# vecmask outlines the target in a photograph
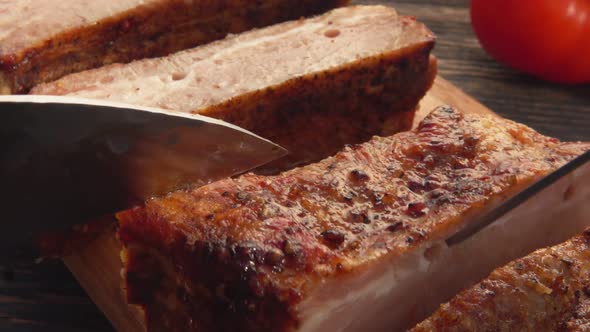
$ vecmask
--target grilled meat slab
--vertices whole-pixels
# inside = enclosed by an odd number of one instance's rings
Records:
[[[113,65],[68,76],[55,82],[36,87],[31,93],[65,95],[110,100],[200,114],[222,119],[252,131],[285,147],[291,152],[290,157],[270,166],[284,168],[319,160],[335,153],[345,144],[362,142],[379,133],[391,133],[410,128],[416,106],[433,82],[436,71],[435,61],[428,56],[434,44],[434,36],[425,26],[408,17],[399,16],[393,8],[381,6],[358,6],[337,9],[318,17],[290,22],[229,37],[222,41],[162,58],[139,61],[124,65]]]
[[[449,107],[435,109],[415,130],[388,137],[376,137],[366,144],[349,146],[339,153],[320,162],[274,176],[245,175],[148,201],[146,205],[117,214],[120,221],[119,236],[123,244],[124,276],[129,302],[144,307],[150,331],[390,331],[410,327],[467,284],[479,280],[494,268],[537,246],[564,239],[584,227],[564,220],[559,230],[546,232],[550,225],[541,219],[506,221],[502,229],[478,233],[486,236],[446,249],[444,240],[483,211],[590,148],[589,143],[564,143],[541,135],[527,127],[507,120],[463,114]],[[510,240],[515,230],[529,233],[531,238],[490,249],[489,244]]]
[[[487,278],[471,288],[464,291],[437,310],[435,314],[411,330],[415,332],[422,331],[587,331],[590,327],[590,228],[584,233],[556,246],[538,250],[523,258],[516,260],[505,266],[497,269]]]
[[[118,62],[128,62],[135,59],[165,55],[224,37],[228,33],[235,33],[311,14],[316,14],[348,2],[344,0],[304,0],[300,1],[274,0],[251,1],[245,0],[192,1],[174,0],[111,0],[105,1],[83,0],[0,0],[0,93],[23,93],[37,84],[54,80],[67,74]]]

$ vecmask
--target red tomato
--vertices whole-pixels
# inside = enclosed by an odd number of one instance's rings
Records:
[[[590,0],[471,0],[471,19],[474,30],[484,49],[497,60],[515,68],[546,80],[565,83],[577,83],[590,82]]]

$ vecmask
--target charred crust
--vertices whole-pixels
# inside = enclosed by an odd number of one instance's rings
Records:
[[[400,221],[397,221],[390,225],[385,229],[389,232],[390,232],[394,233],[399,231],[403,229],[404,227],[404,223]]]
[[[369,180],[370,178],[368,174],[362,170],[358,169],[355,169],[350,172],[350,176],[351,181],[356,182],[364,182]]]
[[[293,241],[289,240],[284,240],[283,243],[283,251],[285,255],[293,257],[293,256],[297,256],[301,251],[302,250],[300,245]]]
[[[279,267],[283,265],[285,261],[285,257],[282,251],[273,248],[267,251],[264,257],[264,263],[270,266],[275,267]]]
[[[369,217],[366,212],[352,211],[350,213],[350,218],[353,223],[358,223],[369,224],[371,223],[371,219]]]
[[[297,326],[290,310],[316,287],[317,281],[327,280],[374,262],[390,252],[415,250],[426,241],[440,235],[440,226],[458,225],[454,222],[472,208],[480,208],[492,198],[509,191],[518,179],[511,167],[497,175],[498,164],[523,165],[532,173],[551,171],[545,162],[536,164],[531,151],[542,157],[546,154],[559,155],[559,150],[549,150],[543,145],[519,145],[519,154],[509,153],[483,163],[478,160],[487,132],[471,125],[477,118],[464,121],[462,116],[439,109],[429,115],[418,130],[386,138],[377,138],[370,143],[352,147],[321,163],[269,177],[249,174],[146,203],[146,208],[128,212],[131,220],[121,221],[120,238],[127,247],[140,243],[161,251],[188,280],[199,283],[199,293],[188,296],[189,301],[211,304],[222,309],[212,315],[221,319],[219,312],[230,313],[233,321],[248,327],[273,314],[268,330],[281,330],[287,324]],[[564,278],[553,278],[549,288],[543,277],[525,281],[542,292],[571,292],[572,288]],[[362,167],[371,173],[371,181],[351,184],[350,175]],[[513,276],[526,279],[531,264],[519,262],[514,265]],[[498,121],[497,130],[510,131],[511,122],[491,119],[485,121]],[[499,293],[491,282],[483,295],[489,298]],[[498,149],[521,143],[509,141],[493,147],[494,155]],[[141,286],[141,271],[133,271],[132,280]],[[562,276],[577,272],[577,268],[561,269]],[[576,244],[585,245],[589,236],[588,232]],[[246,204],[234,204],[247,197],[253,198]],[[360,160],[374,160],[368,169]],[[433,141],[440,141],[435,150],[429,143]],[[574,159],[572,153],[559,160]],[[475,160],[467,160],[470,153],[475,153]],[[467,168],[454,167],[464,161]],[[214,211],[217,221],[208,218]],[[432,160],[425,161],[428,155],[433,155]],[[494,187],[484,185],[488,180]]]
[[[413,218],[417,218],[425,215],[427,211],[427,206],[425,203],[421,202],[415,202],[413,203],[409,203],[407,209],[407,214]]]
[[[160,306],[155,295],[167,289],[175,281],[174,276],[156,272],[170,271],[163,259],[155,255],[137,248],[129,250],[125,276],[128,289],[128,298],[131,303],[143,304],[146,308],[149,324],[153,329],[160,326],[161,317],[177,317],[176,325],[167,327],[189,329],[189,318],[199,318],[199,326],[215,330],[231,330],[240,325],[240,330],[253,331],[262,327],[266,330],[282,330],[289,326],[296,324],[296,320],[288,313],[287,306],[296,299],[293,294],[283,294],[277,291],[269,281],[268,275],[280,273],[284,262],[284,257],[278,249],[265,250],[252,242],[241,243],[231,240],[218,243],[214,243],[198,241],[194,243],[189,267],[179,260],[183,254],[179,252],[162,253],[162,257],[171,257],[174,265],[184,266],[182,274],[188,274],[191,285],[189,289],[178,288],[176,297],[183,306],[175,308],[176,313]],[[232,321],[223,319],[229,312],[233,316]],[[177,312],[185,312],[186,316],[179,317]],[[188,291],[198,291],[197,295]]]
[[[327,245],[332,247],[336,247],[342,244],[345,240],[345,234],[337,230],[335,230],[330,229],[324,231],[320,234]]]

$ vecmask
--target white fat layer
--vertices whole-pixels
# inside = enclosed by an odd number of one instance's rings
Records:
[[[361,273],[357,273],[335,280],[327,281],[298,307],[301,324],[300,331],[396,331],[409,328],[432,313],[439,304],[448,300],[461,290],[477,282],[489,274],[493,269],[540,248],[563,242],[590,225],[590,165],[563,179],[548,190],[530,200],[462,243],[449,248],[444,241],[435,241],[417,249],[407,255],[387,259]]]
[[[138,61],[125,65],[115,65],[68,76],[56,82],[58,87],[63,87],[68,95],[98,99],[103,99],[186,112],[198,112],[238,96],[279,85],[292,79],[315,73],[321,73],[340,66],[351,65],[357,61],[392,52],[429,40],[429,35],[424,28],[413,21],[400,18],[392,8],[381,6],[361,6],[336,9],[324,15],[309,19],[289,22],[229,37],[221,41],[161,58]],[[49,84],[47,92],[42,87],[34,92],[40,94],[53,93],[54,86]]]
[[[7,52],[18,51],[22,48],[39,43],[57,34],[67,30],[83,26],[90,26],[103,19],[121,14],[127,11],[148,5],[154,5],[167,2],[169,0],[120,0],[107,2],[91,0],[62,0],[58,1],[38,0],[0,0],[0,40],[2,44],[0,49]]]
[[[375,279],[375,271],[368,271],[356,276],[356,281],[347,280],[336,285],[323,285],[343,294],[343,298],[321,301],[317,298],[303,310],[303,317],[308,315],[300,331],[349,331],[359,319],[359,315],[374,315],[378,308],[374,305],[399,292],[399,288],[403,286],[404,280],[409,280],[417,273],[424,273],[429,270],[430,263],[424,257],[424,247],[420,249],[396,262],[397,269],[390,266],[381,266],[379,276]],[[365,281],[364,285],[358,281]]]

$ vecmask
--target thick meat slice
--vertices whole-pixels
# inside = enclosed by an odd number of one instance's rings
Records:
[[[590,228],[585,233],[556,246],[538,250],[527,256],[495,270],[488,278],[460,294],[449,302],[441,306],[433,316],[416,326],[412,331],[416,332],[421,331],[586,331],[590,329]]]
[[[318,160],[336,153],[344,144],[367,141],[371,136],[383,132],[389,133],[410,129],[416,105],[433,82],[436,66],[428,57],[434,43],[434,36],[425,26],[408,17],[400,17],[393,8],[381,6],[359,6],[338,9],[315,18],[290,22],[230,37],[222,41],[162,58],[139,61],[126,65],[115,65],[68,76],[55,82],[37,87],[31,92],[38,94],[65,94],[73,96],[112,100],[185,112],[193,112],[225,120],[252,131],[287,148],[291,153],[289,158],[280,162],[282,168]]]
[[[262,26],[321,12],[336,6],[346,4],[348,0],[262,0],[258,1],[242,0],[191,1],[175,0],[108,0],[104,1],[86,0],[0,0],[0,93],[19,93],[28,91],[33,85],[57,79],[67,74],[117,62],[128,62],[134,59],[164,55],[224,37],[228,33],[235,33]]]
[[[151,331],[391,331],[412,326],[466,285],[479,280],[497,266],[542,245],[562,240],[583,229],[582,224],[570,222],[562,208],[565,203],[555,204],[554,211],[566,218],[556,230],[544,218],[505,220],[501,229],[489,228],[462,244],[448,248],[444,241],[480,213],[590,148],[589,143],[565,143],[540,135],[529,128],[507,120],[462,114],[452,108],[442,107],[432,112],[415,130],[384,138],[376,137],[366,144],[350,146],[331,158],[275,176],[246,175],[148,201],[145,205],[119,214],[120,226],[119,235],[125,248],[122,256],[125,262],[124,272],[129,302],[144,306]]]

